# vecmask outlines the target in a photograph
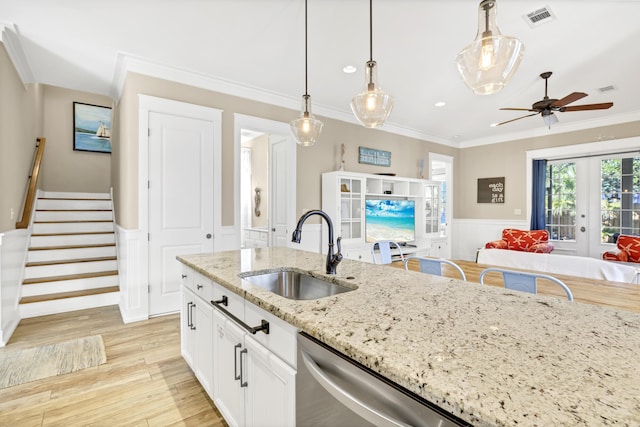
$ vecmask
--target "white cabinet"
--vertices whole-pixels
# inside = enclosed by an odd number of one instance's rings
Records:
[[[366,212],[367,200],[413,201],[414,211],[413,228],[414,240],[408,243],[407,252],[425,253],[429,248],[431,239],[439,236],[440,194],[440,182],[420,179],[367,174],[351,172],[336,171],[322,174],[322,208],[331,218],[334,224],[334,237],[341,236],[343,256],[350,259],[372,262],[370,251],[371,239],[367,240],[367,235],[372,233],[367,228],[367,216]],[[322,247],[326,248],[328,244],[328,234],[326,224],[322,223]],[[398,240],[393,237],[397,229],[389,230],[389,240]],[[406,224],[402,224],[402,235],[407,236]]]
[[[181,346],[183,356],[230,426],[295,426],[295,392],[297,329],[218,284],[211,281],[189,268],[185,267],[182,281],[183,301],[181,313]],[[259,330],[252,334],[251,327],[259,327],[269,324],[268,334]]]
[[[181,351],[183,356],[208,394],[212,398],[213,367],[212,363],[213,327],[212,319],[213,315],[213,308],[207,299],[210,293],[205,290],[211,286],[209,281],[193,271],[185,271],[183,275],[181,322]]]
[[[262,345],[247,332],[238,326],[235,321],[216,311],[214,315],[215,340],[214,375],[216,379],[214,393],[214,402],[230,426],[271,426],[275,427],[295,425],[295,370]]]

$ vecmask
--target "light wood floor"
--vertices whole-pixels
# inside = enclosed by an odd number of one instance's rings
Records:
[[[611,308],[640,312],[640,285],[600,280],[594,280],[573,276],[550,274],[565,283],[570,289],[574,297],[574,302],[605,306]],[[479,283],[479,275],[484,269],[492,266],[480,264],[470,261],[454,260],[465,273],[467,281]],[[538,294],[566,298],[566,293],[558,286],[550,282],[542,280],[538,282]],[[485,277],[485,284],[493,286],[503,286],[502,277],[497,273],[488,273]],[[443,269],[443,276],[455,278],[460,278],[459,273],[454,269],[445,265]],[[408,267],[412,270],[419,271],[418,261],[410,261]],[[404,264],[400,262],[394,262],[393,267],[404,268]]]
[[[62,314],[24,319],[17,328],[7,346],[0,349],[0,353],[98,334],[102,335],[107,355],[107,363],[97,367],[0,390],[0,426],[207,426],[226,426],[225,422],[192,373],[180,353],[179,315],[171,315],[123,325],[117,305]]]

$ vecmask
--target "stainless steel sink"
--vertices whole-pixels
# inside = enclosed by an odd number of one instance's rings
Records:
[[[252,275],[240,276],[245,280],[257,286],[286,298],[296,300],[306,300],[317,299],[350,291],[354,289],[326,281],[320,278],[296,271],[288,271],[286,270]]]

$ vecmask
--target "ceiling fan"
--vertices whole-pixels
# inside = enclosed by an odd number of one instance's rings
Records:
[[[574,92],[561,99],[550,99],[547,94],[548,79],[552,74],[552,72],[545,72],[539,75],[545,82],[545,94],[543,99],[534,103],[531,108],[500,108],[500,110],[521,111],[528,111],[534,113],[499,123],[495,126],[501,125],[525,118],[540,114],[548,126],[559,121],[554,114],[555,111],[561,112],[580,111],[607,109],[613,106],[613,102],[568,106],[566,105],[570,104],[589,95],[582,92]]]

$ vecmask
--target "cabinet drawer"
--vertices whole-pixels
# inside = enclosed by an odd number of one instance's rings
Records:
[[[292,367],[296,368],[296,347],[297,329],[284,321],[251,303],[247,301],[245,303],[245,323],[251,326],[256,326],[260,325],[262,320],[269,321],[269,334],[258,332],[251,337],[263,345],[282,359]]]
[[[244,304],[244,298],[238,295],[226,288],[214,282],[212,282],[213,287],[212,298],[210,298],[214,301],[220,301],[224,295],[227,299],[227,305],[222,307],[240,320],[244,321],[245,317]]]
[[[195,294],[203,299],[208,302],[211,300],[213,295],[212,282],[211,280],[198,273],[192,272],[193,277],[188,286]]]

